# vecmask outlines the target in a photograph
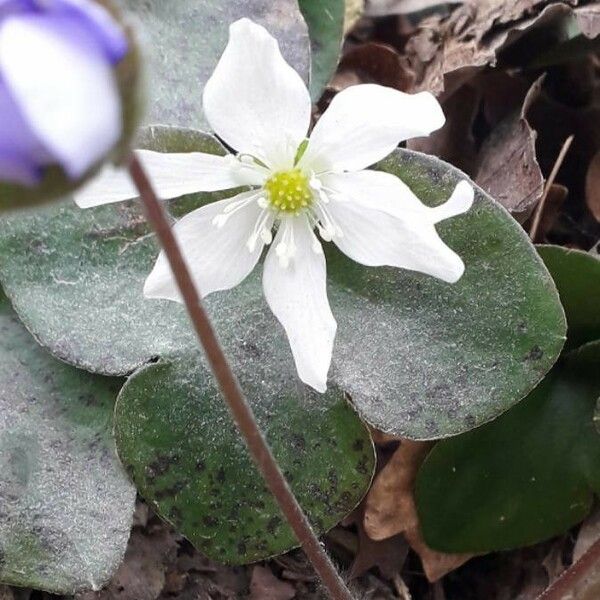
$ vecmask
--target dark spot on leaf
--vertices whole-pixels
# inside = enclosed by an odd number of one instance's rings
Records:
[[[352,449],[356,452],[362,451],[364,447],[364,440],[362,439],[357,439],[353,442],[352,447]]]
[[[157,490],[154,494],[156,499],[160,500],[171,497],[174,497],[180,492],[184,489],[185,485],[183,482],[177,482],[170,487],[162,490]]]
[[[540,360],[543,356],[543,350],[537,345],[535,345],[525,357],[524,360],[527,361],[535,361]]]
[[[181,522],[183,519],[182,511],[176,506],[174,506],[170,508],[169,513],[170,516],[173,521]]]
[[[250,356],[256,358],[260,358],[261,353],[257,346],[252,342],[243,341],[241,345],[242,349]]]
[[[306,450],[306,441],[304,437],[300,434],[295,433],[291,435],[291,439],[292,445],[293,447],[302,451]]]
[[[224,483],[226,478],[224,469],[221,466],[217,472],[216,477],[217,481],[222,484],[223,483]]]
[[[274,535],[278,527],[281,525],[282,521],[280,517],[278,516],[273,516],[268,522],[266,526],[267,531],[272,535]]]
[[[159,477],[167,473],[173,461],[168,455],[159,454],[155,460],[149,464],[146,468],[146,475],[150,478],[154,478]]]
[[[206,527],[214,527],[218,524],[218,520],[214,517],[209,515],[207,515],[202,518],[202,521]]]

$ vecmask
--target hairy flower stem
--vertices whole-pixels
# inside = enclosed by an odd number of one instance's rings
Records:
[[[194,328],[238,428],[245,440],[247,446],[266,483],[316,571],[333,600],[354,600],[352,595],[319,541],[311,525],[291,490],[274,457],[258,425],[252,410],[244,396],[220,344],[184,261],[179,247],[165,213],[140,162],[132,152],[129,164],[129,172],[140,194],[147,218],[154,230],[166,255]]]
[[[594,577],[597,579],[600,566],[600,540],[597,540],[581,557],[578,561],[573,564],[556,579],[556,581],[545,590],[536,600],[576,600],[576,588],[580,585],[585,585],[586,578]]]

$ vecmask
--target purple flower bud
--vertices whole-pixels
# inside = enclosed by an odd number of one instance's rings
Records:
[[[129,44],[125,32],[104,7],[91,0],[0,0],[0,180],[34,186],[42,179],[44,167],[58,163],[72,181],[78,179],[118,142],[122,130],[122,112],[119,91],[112,67],[127,54]]]

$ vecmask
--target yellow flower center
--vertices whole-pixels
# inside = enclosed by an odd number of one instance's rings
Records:
[[[280,211],[292,213],[296,213],[312,204],[313,198],[313,194],[309,185],[309,179],[304,175],[300,169],[293,169],[274,173],[264,184],[264,188],[267,193],[267,198],[272,207]]]

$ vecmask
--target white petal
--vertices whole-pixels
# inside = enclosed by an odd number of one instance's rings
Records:
[[[174,225],[173,230],[198,290],[203,297],[215,291],[229,289],[240,283],[253,269],[259,259],[263,246],[261,242],[257,243],[252,252],[248,250],[247,242],[261,210],[254,200],[230,215],[226,223],[220,227],[212,223],[215,217],[223,213],[224,208],[233,201],[254,197],[256,192],[245,192],[232,198],[212,203],[189,213]],[[181,298],[165,255],[162,251],[144,286],[144,296],[151,298],[162,298],[181,302]]]
[[[336,245],[353,260],[368,266],[392,266],[422,272],[452,283],[457,281],[462,275],[465,267],[460,257],[446,245],[436,232],[434,224],[440,220],[467,211],[473,201],[473,189],[465,180],[458,184],[450,200],[439,207],[430,208],[422,204],[414,195],[409,199],[406,195],[407,186],[396,177],[386,178],[389,185],[387,189],[381,185],[376,189],[360,185],[359,172],[326,176],[327,185],[336,188],[340,194],[340,200],[333,195],[327,207],[335,222],[343,232],[343,236],[333,238]],[[394,208],[393,198],[398,199]],[[401,210],[405,204],[407,210]]]
[[[112,69],[105,56],[104,51],[85,26],[68,17],[37,14],[23,14],[6,18],[0,27],[0,69],[26,120],[39,139],[72,178],[78,178],[112,148],[120,136],[122,124],[120,99]]]
[[[136,154],[153,185],[155,191],[160,199],[166,200],[197,192],[209,192],[228,189],[245,185],[261,185],[266,177],[258,171],[242,165],[231,156],[220,156],[196,152],[184,153],[162,153],[145,150],[135,150]],[[107,165],[102,170],[97,177],[74,194],[75,201],[81,209],[135,198],[139,195],[126,169]]]
[[[331,312],[326,291],[326,269],[325,258],[313,233],[304,217],[288,218],[280,227],[272,246],[267,255],[264,266],[263,283],[265,296],[271,309],[286,331],[300,379],[320,392],[325,392],[337,324]],[[277,255],[277,248],[284,236],[285,226],[292,228],[295,248],[295,253],[287,267],[283,267]]]
[[[203,104],[206,117],[213,129],[226,143],[239,152],[253,155],[274,169],[291,168],[298,146],[306,136],[310,122],[311,104],[309,93],[301,77],[289,66],[281,55],[277,41],[262,27],[247,19],[241,19],[230,26],[229,42],[216,68],[204,89]]]
[[[427,92],[410,95],[394,89],[373,84],[351,86],[337,94],[311,133],[309,145],[300,164],[317,172],[365,169],[390,154],[401,141],[418,136],[424,136],[441,127],[445,120],[441,107],[433,95]]]

